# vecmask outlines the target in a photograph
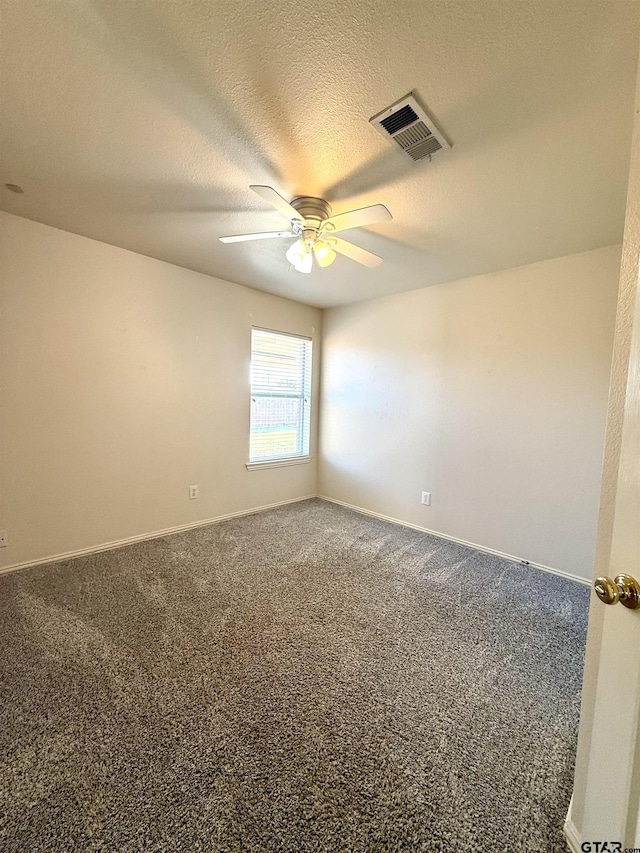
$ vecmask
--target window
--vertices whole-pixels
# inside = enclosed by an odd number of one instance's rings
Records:
[[[251,361],[251,381],[250,463],[302,459],[309,456],[312,346],[311,339],[254,328],[252,332]]]

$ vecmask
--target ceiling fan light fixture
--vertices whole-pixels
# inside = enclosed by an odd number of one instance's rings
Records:
[[[378,266],[383,261],[380,257],[352,243],[334,235],[339,232],[389,221],[393,218],[388,209],[381,203],[332,216],[331,204],[322,199],[309,196],[298,196],[290,203],[271,187],[253,184],[250,188],[290,220],[290,231],[263,232],[218,237],[223,244],[275,238],[296,239],[286,252],[286,260],[299,272],[311,273],[314,265],[314,256],[319,267],[328,267],[335,261],[336,253],[343,255],[358,263],[371,268]]]
[[[322,240],[318,240],[314,246],[315,257],[320,267],[328,267],[336,260],[336,254],[330,246]]]
[[[301,239],[297,239],[288,249],[286,253],[286,259],[295,267],[301,264],[308,252],[307,244]]]
[[[303,258],[298,264],[294,265],[296,270],[300,272],[308,274],[311,273],[313,265],[313,256],[311,251],[308,251]]]

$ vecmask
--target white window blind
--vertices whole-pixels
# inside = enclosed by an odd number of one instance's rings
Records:
[[[308,456],[310,427],[312,341],[306,338],[254,328],[252,332],[251,359],[251,393],[250,462],[270,461]]]

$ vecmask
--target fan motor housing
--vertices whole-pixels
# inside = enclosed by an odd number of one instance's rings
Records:
[[[320,198],[304,196],[298,196],[291,201],[291,205],[300,213],[301,218],[305,220],[314,219],[320,222],[330,217],[331,213],[331,207],[328,202]]]

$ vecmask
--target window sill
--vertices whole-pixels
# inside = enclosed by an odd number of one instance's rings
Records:
[[[261,461],[251,462],[246,463],[246,467],[249,471],[254,470],[289,466],[309,463],[311,460],[311,456],[306,456],[302,457],[294,457]]]

